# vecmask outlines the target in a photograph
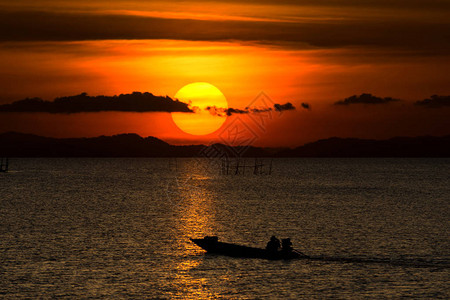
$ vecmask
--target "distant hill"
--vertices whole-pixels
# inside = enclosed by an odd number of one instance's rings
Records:
[[[450,134],[449,136],[439,137],[423,136],[425,137],[398,137],[387,140],[376,140],[349,138],[339,138],[335,137],[321,140],[298,147],[294,149],[285,150],[278,153],[277,156],[286,157],[450,157]]]
[[[163,141],[153,137],[143,138],[136,134],[123,134],[112,136],[103,136],[92,138],[51,138],[28,134],[9,132],[0,135],[0,152],[2,156],[21,157],[115,157],[134,156],[139,157],[166,156],[172,146]]]
[[[195,157],[199,156],[216,157],[225,153],[230,156],[234,156],[238,153],[248,157],[376,157],[450,157],[450,136],[438,137],[399,137],[386,140],[373,140],[350,138],[332,138],[321,140],[293,149],[266,148],[252,147],[245,148],[239,147],[231,147],[221,144],[215,144],[209,148],[203,145],[177,146],[171,145],[155,137],[143,138],[136,134],[123,134],[111,136],[103,136],[91,138],[51,138],[28,134],[10,132],[0,134],[0,157],[7,157]]]

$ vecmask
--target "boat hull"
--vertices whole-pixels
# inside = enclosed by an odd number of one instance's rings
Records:
[[[281,251],[274,253],[269,252],[265,249],[258,248],[239,245],[228,243],[220,242],[216,240],[208,238],[201,239],[191,239],[191,241],[209,253],[217,254],[222,255],[233,257],[250,258],[257,258],[274,260],[287,259],[291,259],[306,258],[301,255],[295,252],[286,253]]]

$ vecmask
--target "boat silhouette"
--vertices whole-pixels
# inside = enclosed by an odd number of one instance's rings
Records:
[[[213,236],[208,236],[200,239],[195,239],[193,238],[189,239],[198,246],[207,251],[207,253],[215,254],[233,257],[248,258],[257,258],[273,260],[288,260],[293,259],[310,258],[306,255],[297,250],[287,251],[280,250],[275,252],[260,248],[245,246],[231,243],[219,242],[217,237]]]
[[[281,260],[304,259],[315,261],[319,261],[335,263],[368,264],[385,264],[394,266],[413,267],[417,267],[421,268],[425,267],[429,267],[437,269],[446,269],[450,268],[449,261],[440,259],[436,260],[416,259],[395,259],[387,257],[378,257],[338,256],[329,256],[321,255],[317,256],[311,255],[307,255],[299,251],[294,249],[288,252],[282,250],[274,252],[261,248],[245,246],[231,243],[219,242],[217,236],[207,236],[200,239],[191,238],[190,240],[197,245],[211,254],[221,255],[240,258],[257,258],[273,260]]]

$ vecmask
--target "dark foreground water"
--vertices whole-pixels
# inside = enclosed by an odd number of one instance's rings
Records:
[[[209,160],[180,159],[176,161],[164,159],[15,159],[10,162],[11,172],[0,176],[0,297],[11,298],[17,297],[174,298],[186,299],[219,298],[277,298],[395,298],[406,296],[417,298],[450,298],[450,240],[449,236],[450,196],[450,159],[297,159],[275,160],[272,176],[240,175],[219,176],[216,168],[204,169]],[[189,237],[202,237],[208,234],[218,235],[221,240],[263,247],[271,235],[292,238],[295,247],[319,260],[271,261],[255,259],[240,259],[208,255],[189,241]]]

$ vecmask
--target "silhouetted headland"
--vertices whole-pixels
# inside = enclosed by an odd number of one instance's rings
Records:
[[[148,137],[144,138],[136,134],[123,134],[111,136],[103,136],[91,138],[52,138],[29,134],[10,132],[0,134],[0,156],[7,157],[200,157],[206,146],[204,145],[195,145],[181,146],[171,145],[155,137]],[[242,147],[231,147],[221,144],[213,144],[217,149],[232,156],[236,153],[241,153],[247,157],[450,157],[450,135],[440,137],[425,136],[421,137],[398,137],[386,140],[375,140],[351,138],[330,138],[317,141],[292,149],[249,147],[243,151]]]

